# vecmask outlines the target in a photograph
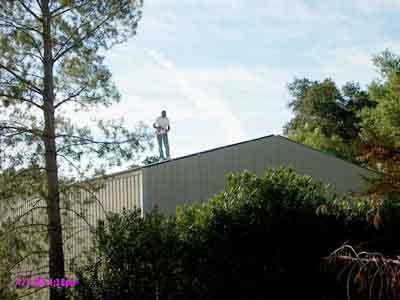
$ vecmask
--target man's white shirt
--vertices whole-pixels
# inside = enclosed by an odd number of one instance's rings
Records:
[[[157,134],[163,134],[167,133],[167,129],[169,128],[169,119],[166,117],[159,116],[156,120],[155,123],[157,127],[160,127],[157,130]]]

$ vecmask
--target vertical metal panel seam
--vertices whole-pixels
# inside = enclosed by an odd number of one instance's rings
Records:
[[[141,215],[143,218],[144,214],[144,202],[143,185],[143,173],[142,170],[139,174],[139,183],[140,187],[139,192],[139,197],[140,205]]]

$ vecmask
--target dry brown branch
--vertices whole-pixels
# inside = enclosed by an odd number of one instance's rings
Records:
[[[392,258],[386,258],[382,253],[356,252],[350,245],[345,245],[334,251],[330,256],[324,258],[325,263],[329,266],[333,267],[338,273],[338,280],[345,278],[347,297],[350,300],[352,295],[367,297],[372,300],[389,299],[400,299],[400,257]]]

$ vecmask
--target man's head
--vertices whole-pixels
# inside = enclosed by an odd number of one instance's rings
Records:
[[[163,117],[167,117],[165,116],[167,115],[165,110],[164,109],[161,113],[162,118]]]

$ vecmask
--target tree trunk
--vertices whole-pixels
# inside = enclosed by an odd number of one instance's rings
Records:
[[[65,274],[64,267],[64,260],[63,245],[60,210],[60,202],[58,174],[57,158],[55,136],[55,127],[54,88],[52,43],[51,32],[51,19],[49,7],[49,0],[42,0],[43,29],[44,61],[44,81],[43,102],[45,126],[44,132],[45,160],[47,175],[47,206],[48,224],[49,246],[49,275],[53,280],[59,278],[64,278]],[[50,300],[65,300],[65,292],[64,288],[50,288]]]

